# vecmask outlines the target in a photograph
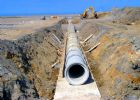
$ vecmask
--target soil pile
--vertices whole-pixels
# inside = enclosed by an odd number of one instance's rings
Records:
[[[112,16],[113,14],[114,21],[120,22],[125,24],[129,24],[133,23],[138,22],[140,21],[140,8],[124,8],[122,9],[114,9],[112,12]]]

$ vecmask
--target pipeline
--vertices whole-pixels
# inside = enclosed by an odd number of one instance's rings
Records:
[[[66,79],[69,83],[69,84],[74,85],[81,85],[83,84],[88,80],[89,76],[89,70],[87,66],[86,61],[83,55],[82,51],[80,47],[78,38],[75,32],[75,28],[74,27],[70,22],[68,28],[67,44],[66,51],[65,66],[64,74]]]

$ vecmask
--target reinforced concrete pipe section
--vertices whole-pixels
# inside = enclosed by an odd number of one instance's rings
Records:
[[[74,85],[81,85],[83,84],[88,80],[89,76],[89,70],[87,66],[86,62],[81,49],[80,47],[78,38],[76,34],[75,35],[75,30],[73,25],[71,24],[69,24],[68,29],[67,45],[66,50],[65,66],[65,68],[64,73],[65,77],[69,83],[69,84]]]

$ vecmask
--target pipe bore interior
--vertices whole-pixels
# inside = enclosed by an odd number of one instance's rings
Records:
[[[79,78],[83,76],[85,72],[84,68],[80,65],[76,64],[78,65],[75,65],[71,66],[68,73],[69,73],[69,77],[73,79]]]
[[[68,80],[70,84],[74,85],[78,85],[82,84],[86,82],[89,76],[89,72],[87,68],[85,68],[85,65],[82,65],[78,63],[74,63],[76,64],[73,64],[70,66],[69,67],[67,70],[65,76],[66,74],[67,80]]]

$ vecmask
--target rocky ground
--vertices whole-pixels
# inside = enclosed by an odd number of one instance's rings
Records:
[[[37,99],[46,100],[52,100],[55,91],[56,83],[58,76],[59,67],[61,54],[62,54],[63,42],[64,34],[67,28],[67,20],[60,21],[56,19],[51,20],[51,19],[44,21],[37,18],[33,22],[32,19],[25,20],[21,23],[20,18],[14,18],[19,20],[15,22],[13,19],[12,22],[2,18],[0,21],[1,22],[0,27],[0,100],[39,100]],[[100,91],[103,100],[138,100],[140,97],[140,27],[140,8],[126,8],[124,9],[115,9],[111,12],[101,13],[99,15],[99,19],[87,19],[81,20],[80,17],[73,17],[72,20],[76,27],[77,33],[82,43],[89,35],[93,34],[92,38],[83,44],[81,44],[86,53],[87,57],[93,76],[94,76]],[[95,48],[91,52],[86,52],[98,43],[101,43]]]

